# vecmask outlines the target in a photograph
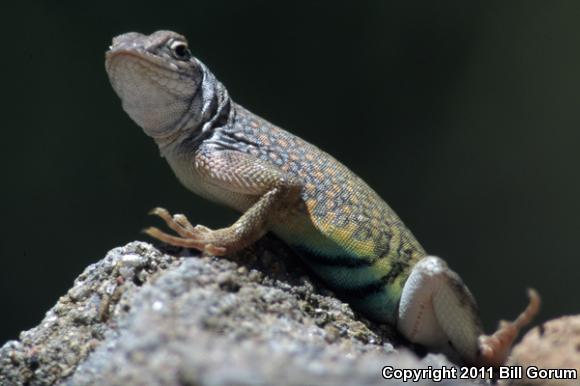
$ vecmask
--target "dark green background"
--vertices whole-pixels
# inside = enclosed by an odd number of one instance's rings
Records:
[[[187,214],[192,221],[215,227],[232,221],[236,214],[199,199],[181,187],[149,138],[126,116],[108,83],[103,65],[104,53],[113,35],[133,30],[149,33],[157,29],[173,29],[189,37],[192,52],[204,61],[227,86],[235,101],[327,150],[364,178],[390,203],[430,253],[444,257],[463,278],[477,297],[488,331],[499,318],[513,318],[525,304],[525,287],[534,286],[543,296],[542,320],[580,311],[578,271],[580,216],[578,168],[580,164],[580,3],[572,1],[292,1],[144,1],[129,3],[29,2],[2,8],[1,172],[2,177],[0,259],[0,343],[37,324],[85,266],[102,258],[109,249],[143,237],[139,230],[153,221],[145,213],[157,204]]]

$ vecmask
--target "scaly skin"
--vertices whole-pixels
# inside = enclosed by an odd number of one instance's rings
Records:
[[[182,36],[169,31],[159,31],[149,36],[131,33],[116,37],[107,55],[106,68],[113,87],[121,99],[125,110],[157,143],[180,181],[193,192],[244,213],[231,227],[215,230],[193,225],[182,215],[172,216],[162,207],[154,210],[179,236],[170,235],[154,227],[146,230],[151,236],[173,245],[194,248],[217,256],[232,253],[253,243],[270,230],[299,252],[306,263],[338,294],[371,319],[397,326],[402,333],[413,341],[449,355],[452,359],[471,364],[498,364],[504,361],[518,332],[537,312],[539,299],[531,294],[531,305],[511,327],[500,328],[501,339],[483,336],[473,297],[458,276],[440,259],[428,255],[391,208],[362,180],[341,163],[317,147],[253,114],[231,100],[225,88],[200,61],[192,57]]]

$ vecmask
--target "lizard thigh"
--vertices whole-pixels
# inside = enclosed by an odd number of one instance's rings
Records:
[[[478,338],[482,333],[481,324],[473,297],[458,275],[448,268],[447,264],[440,258],[432,256],[427,256],[418,262],[414,267],[403,288],[398,314],[398,330],[412,342],[423,345],[435,351],[443,352],[451,358],[456,360],[460,358],[468,362],[475,362],[478,355]]]

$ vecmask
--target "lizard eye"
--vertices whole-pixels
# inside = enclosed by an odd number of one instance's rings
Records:
[[[174,57],[179,60],[181,60],[186,61],[190,59],[192,55],[185,42],[179,41],[175,41],[170,44],[170,48]]]

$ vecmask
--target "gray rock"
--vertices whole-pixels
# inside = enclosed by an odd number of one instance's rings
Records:
[[[146,243],[134,242],[111,251],[103,260],[91,265],[75,280],[74,285],[46,315],[40,325],[20,334],[20,340],[7,342],[0,350],[0,385],[176,385],[224,386],[251,385],[369,385],[403,384],[402,381],[387,381],[381,377],[381,369],[387,365],[399,369],[452,367],[443,357],[430,354],[421,360],[405,349],[394,350],[390,342],[398,342],[388,327],[373,324],[354,314],[348,305],[340,301],[307,275],[292,253],[275,240],[268,238],[256,246],[230,258],[171,256]],[[466,384],[453,381],[445,381],[436,384]],[[427,379],[418,384],[432,384]]]

